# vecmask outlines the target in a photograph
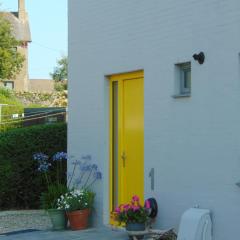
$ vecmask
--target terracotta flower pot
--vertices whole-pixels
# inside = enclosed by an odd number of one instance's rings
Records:
[[[90,214],[90,210],[88,209],[83,209],[85,210],[80,210],[67,212],[67,216],[69,220],[71,230],[79,230],[86,229],[88,226],[88,219]]]

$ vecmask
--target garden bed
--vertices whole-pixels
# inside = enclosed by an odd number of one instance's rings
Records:
[[[43,210],[20,210],[16,211],[1,211],[0,214],[0,234],[2,234],[15,231],[27,230],[31,229],[42,230],[46,230],[51,228],[52,227],[48,214]]]

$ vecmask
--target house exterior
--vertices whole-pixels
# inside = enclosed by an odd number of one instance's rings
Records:
[[[33,92],[47,93],[51,93],[55,91],[54,86],[54,80],[50,79],[29,79],[29,82],[28,91]]]
[[[1,12],[1,16],[2,15],[12,24],[13,30],[13,34],[17,40],[22,41],[22,45],[17,48],[17,51],[21,53],[25,58],[22,69],[15,79],[10,79],[2,83],[0,83],[1,84],[6,87],[17,91],[27,91],[28,89],[29,82],[28,69],[28,46],[31,41],[31,36],[28,15],[25,8],[25,0],[18,0],[18,12]]]
[[[68,155],[80,159],[89,154],[93,161],[97,162],[103,173],[103,179],[96,189],[96,207],[95,225],[109,225],[111,213],[116,205],[127,200],[133,193],[145,198],[155,197],[159,205],[159,212],[154,227],[165,228],[174,227],[178,230],[181,214],[190,207],[197,206],[211,210],[213,223],[213,240],[237,239],[240,234],[240,188],[236,185],[240,180],[240,43],[240,2],[236,0],[181,0],[160,1],[156,0],[116,0],[87,1],[70,0],[69,5],[69,99]],[[69,170],[73,166],[69,160]]]

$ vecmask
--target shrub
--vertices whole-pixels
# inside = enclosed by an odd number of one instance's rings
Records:
[[[55,82],[54,85],[54,89],[57,91],[61,91],[59,92],[66,90],[67,90],[67,81],[62,81],[64,82]]]
[[[12,116],[13,114],[17,114],[21,115],[23,112],[23,105],[15,98],[14,93],[13,91],[0,87],[0,102],[1,104],[5,104],[7,105],[3,105],[0,110],[1,111],[0,116],[1,117],[0,131],[5,131],[14,128],[20,127],[22,126],[22,122],[20,121],[13,121]]]
[[[51,156],[60,151],[66,151],[67,145],[67,125],[59,122],[58,124],[48,125],[41,125],[25,128],[12,129],[6,132],[0,133],[0,209],[35,209],[40,207],[40,194],[45,191],[47,187],[44,180],[37,170],[38,166],[37,162],[32,157],[34,153],[43,152]]]
[[[13,92],[10,90],[6,88],[2,87],[0,87],[0,95],[5,96],[3,97],[9,98],[13,97]]]

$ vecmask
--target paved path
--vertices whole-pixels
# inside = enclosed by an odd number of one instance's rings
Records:
[[[101,228],[99,229],[92,229],[81,231],[39,231],[24,233],[20,233],[7,236],[1,235],[0,236],[0,240],[126,240],[128,239],[127,235],[123,231],[117,230],[112,230],[108,228]]]
[[[49,217],[45,210],[18,210],[16,211],[0,211],[0,234],[3,234],[8,232],[19,231],[25,229],[31,229],[46,230],[51,229],[52,225]]]

